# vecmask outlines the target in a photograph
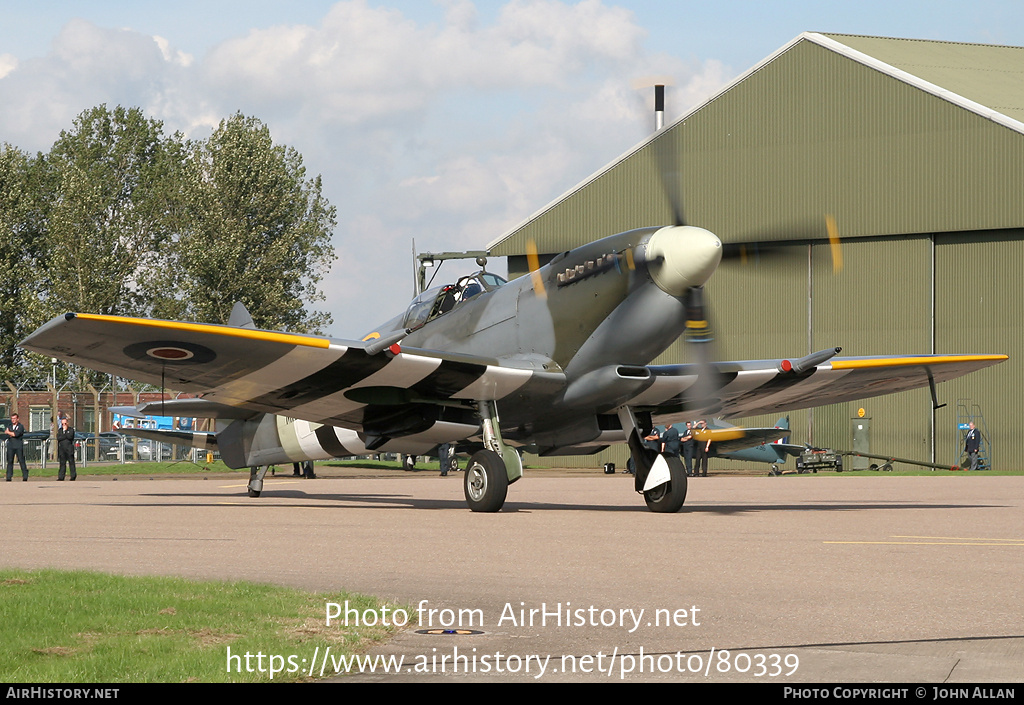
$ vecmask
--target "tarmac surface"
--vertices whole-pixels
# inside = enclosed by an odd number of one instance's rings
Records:
[[[259,581],[314,590],[347,590],[372,594],[408,607],[409,628],[373,654],[404,658],[401,673],[349,675],[348,682],[579,681],[1013,683],[1024,677],[1024,477],[854,477],[830,475],[787,477],[716,476],[691,479],[686,507],[677,515],[648,513],[629,476],[528,470],[498,514],[473,514],[464,505],[461,472],[442,479],[434,472],[364,472],[318,467],[321,479],[271,478],[258,500],[246,497],[244,476],[177,477],[170,479],[81,477],[74,483],[40,479],[0,484],[4,567],[86,569],[123,574]],[[475,631],[465,635],[416,633],[427,626]]]

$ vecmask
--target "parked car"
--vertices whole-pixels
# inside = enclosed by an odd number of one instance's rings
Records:
[[[157,443],[149,439],[137,439],[136,454],[138,459],[148,461],[170,460],[173,459],[173,452],[170,444],[162,443]],[[131,442],[132,439],[126,439],[126,442]]]
[[[50,432],[48,431],[28,431],[23,434],[23,439],[25,442],[34,441],[44,441],[50,438]]]
[[[120,451],[122,438],[121,434],[110,432],[104,432],[99,435],[99,460],[120,460]],[[97,442],[97,437],[95,433],[89,432],[76,432],[76,447],[80,447],[84,446],[88,448],[89,455],[89,459],[95,459],[95,450]]]

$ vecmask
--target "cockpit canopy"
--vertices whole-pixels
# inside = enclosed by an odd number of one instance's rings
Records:
[[[507,283],[505,279],[492,273],[482,271],[461,278],[454,284],[428,289],[415,298],[408,308],[404,324],[406,329],[416,329],[428,322],[455,309],[467,301],[485,292],[494,290]]]

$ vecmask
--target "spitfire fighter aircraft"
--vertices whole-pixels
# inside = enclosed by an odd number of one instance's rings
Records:
[[[714,456],[730,460],[765,463],[771,463],[771,475],[782,474],[778,465],[784,465],[789,456],[797,457],[808,447],[804,445],[789,443],[790,430],[788,417],[781,417],[773,427],[759,428],[738,428],[712,421],[705,433],[714,445]]]
[[[677,225],[643,228],[612,235],[558,255],[541,267],[531,255],[531,273],[509,282],[485,270],[417,296],[406,310],[360,341],[258,330],[240,306],[228,326],[68,312],[42,326],[21,343],[25,349],[101,371],[202,396],[151,404],[149,412],[220,419],[217,434],[161,432],[158,439],[217,449],[229,467],[251,467],[249,495],[259,496],[269,464],[381,452],[433,455],[442,442],[472,454],[463,479],[466,501],[473,511],[496,512],[503,506],[509,485],[522,477],[521,450],[546,455],[593,453],[613,443],[627,442],[636,466],[635,488],[654,512],[677,512],[686,500],[686,475],[679,458],[665,457],[645,448],[640,439],[655,424],[701,416],[740,417],[812,407],[929,386],[1006,360],[1004,355],[839,358],[838,347],[796,359],[721,362],[703,358],[687,364],[651,365],[651,361],[684,333],[699,342],[705,323],[701,289],[722,260],[722,242],[708,230],[686,225],[677,216]]]

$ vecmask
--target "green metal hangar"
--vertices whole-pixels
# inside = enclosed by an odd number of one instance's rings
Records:
[[[842,346],[844,355],[1006,353],[1010,361],[937,387],[941,409],[934,411],[928,389],[791,413],[792,440],[848,450],[852,443],[852,420],[862,406],[871,425],[871,452],[953,465],[959,458],[958,401],[968,414],[981,412],[996,468],[1018,468],[1024,458],[1024,339],[1022,335],[1024,250],[1024,48],[813,33],[804,33],[731,83],[715,96],[659,132],[490,245],[492,255],[508,257],[510,276],[526,273],[526,242],[532,238],[548,256],[616,232],[673,221],[651,150],[654,140],[674,140],[679,163],[687,221],[715,232],[726,243],[784,242],[783,256],[759,258],[751,244],[745,264],[725,261],[706,286],[719,357],[726,359],[792,358],[829,347]],[[552,464],[590,466],[609,461],[625,463],[624,446],[594,456],[552,459]],[[827,214],[834,215],[842,241],[842,270],[836,271],[826,228]],[[685,359],[679,342],[656,361],[664,364]],[[748,423],[773,426],[777,418],[758,417]]]

